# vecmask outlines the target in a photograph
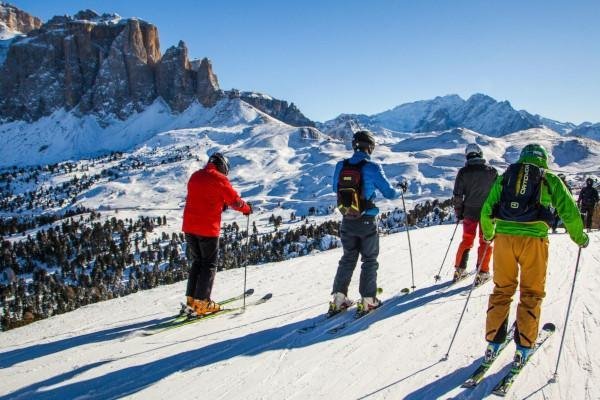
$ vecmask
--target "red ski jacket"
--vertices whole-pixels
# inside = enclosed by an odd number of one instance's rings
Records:
[[[187,195],[183,218],[183,224],[182,228],[183,232],[205,237],[219,237],[220,233],[221,217],[225,205],[246,214],[251,212],[250,206],[240,198],[239,194],[234,190],[226,176],[217,170],[216,166],[209,162],[204,169],[196,171],[189,179],[187,187]]]

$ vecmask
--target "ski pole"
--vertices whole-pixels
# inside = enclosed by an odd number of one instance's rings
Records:
[[[405,222],[406,230],[408,241],[410,260],[411,270],[412,280],[412,284],[411,288],[414,290],[416,287],[414,281],[414,275],[413,260],[411,244],[409,231],[408,220],[408,215],[406,209],[405,203],[404,196],[403,194],[406,187],[405,185],[402,191],[401,189],[401,195],[404,213],[405,215]]]
[[[582,248],[580,246],[578,253],[574,275],[568,304],[567,311],[563,328],[563,332],[558,355],[555,371],[552,378],[549,381],[549,383],[556,383],[558,376],[558,370],[562,352],[564,342],[565,338],[567,325],[570,313],[572,302],[579,265],[581,253]]]
[[[442,359],[442,361],[448,360],[450,351],[458,332],[461,323],[467,307],[469,301],[474,288],[477,281],[477,275],[481,269],[481,265],[486,256],[488,250],[490,245],[489,241],[484,249],[483,255],[481,259],[481,263],[477,265],[476,275],[467,297],[464,307],[461,314],[456,328],[454,332],[453,336],[446,354]]]
[[[450,239],[450,242],[446,252],[443,259],[439,270],[437,276],[436,274],[434,278],[436,282],[441,279],[440,275],[447,256],[449,252],[452,242],[457,231],[457,229],[460,223],[460,220],[457,220],[454,231]]]
[[[245,310],[246,302],[246,297],[245,292],[246,294],[247,278],[247,266],[248,262],[249,246],[250,237],[249,236],[249,228],[250,216],[249,214],[247,215],[246,234],[247,238],[246,243],[246,251],[244,265],[244,282],[243,301],[243,305],[242,310],[246,311]]]

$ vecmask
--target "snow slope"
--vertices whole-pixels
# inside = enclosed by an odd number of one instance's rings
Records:
[[[399,289],[412,285],[406,235],[400,233],[381,238],[379,284],[384,287],[382,299],[386,302],[381,310],[335,335],[326,332],[327,328],[351,317],[345,314],[302,335],[296,329],[318,322],[326,308],[340,249],[274,264],[248,267],[248,285],[256,289],[255,298],[272,291],[274,298],[264,305],[248,308],[245,314],[224,316],[152,336],[142,336],[139,330],[169,317],[183,298],[184,283],[161,287],[122,298],[92,305],[0,334],[0,399],[111,399],[121,397],[147,399],[413,399],[470,399],[493,398],[489,391],[510,362],[512,346],[493,367],[485,381],[473,391],[457,387],[480,360],[484,350],[483,329],[487,298],[492,286],[490,282],[474,292],[448,361],[440,361],[447,350],[466,297],[468,282],[440,292],[445,283],[434,284],[433,277],[437,272],[453,227],[446,225],[412,231],[411,238],[415,253],[415,293],[398,298]],[[600,281],[596,266],[600,259],[598,233],[592,233],[590,247],[584,250],[557,384],[547,384],[554,370],[573,274],[577,248],[564,233],[551,236],[549,269],[542,321],[553,321],[557,326],[557,333],[534,357],[509,394],[508,399],[600,399],[600,354],[597,350],[597,341],[600,336]],[[241,292],[243,271],[239,269],[218,273],[213,297],[224,298]],[[357,275],[350,289],[350,295],[357,296]],[[450,261],[442,274],[445,282],[450,278]]]

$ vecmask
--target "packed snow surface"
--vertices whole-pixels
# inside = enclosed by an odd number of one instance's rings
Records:
[[[381,238],[379,285],[383,287],[383,308],[333,335],[326,331],[333,326],[353,318],[350,313],[322,322],[340,253],[338,249],[282,262],[248,267],[248,286],[257,290],[250,300],[271,291],[274,297],[265,304],[248,308],[244,314],[230,314],[150,336],[143,336],[144,329],[173,315],[184,295],[184,282],[89,306],[0,334],[0,399],[112,399],[116,398],[149,399],[423,399],[470,399],[493,398],[491,388],[508,368],[515,345],[511,345],[490,370],[487,378],[473,390],[458,387],[481,360],[484,350],[484,318],[492,282],[474,291],[448,360],[442,362],[466,299],[470,281],[448,288],[452,262],[448,260],[442,272],[443,281],[434,281],[454,226],[444,225],[411,231],[416,291],[400,297],[399,290],[412,284],[406,233],[402,232]],[[578,250],[565,233],[551,235],[546,298],[543,305],[542,322],[555,322],[558,331],[533,358],[509,392],[508,399],[600,399],[600,352],[596,351],[600,328],[599,234],[594,231],[589,248],[583,250],[557,383],[547,383],[554,372]],[[242,292],[243,269],[217,273],[213,298],[222,299]],[[357,298],[358,270],[348,294]],[[297,329],[317,324],[316,328],[302,335]],[[458,243],[452,243],[450,259]]]

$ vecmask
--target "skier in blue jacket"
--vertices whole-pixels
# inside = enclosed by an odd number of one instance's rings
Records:
[[[348,288],[360,254],[362,260],[359,288],[361,300],[358,304],[358,312],[368,312],[378,307],[381,302],[376,298],[379,240],[376,223],[376,217],[379,211],[374,202],[376,197],[376,190],[380,191],[385,198],[392,199],[399,197],[401,193],[392,186],[380,165],[370,160],[370,156],[375,148],[375,140],[373,134],[368,131],[356,131],[353,137],[352,145],[354,152],[351,158],[338,162],[336,166],[333,178],[333,189],[338,195],[338,204],[344,192],[353,192],[353,188],[344,186],[344,183],[352,178],[352,172],[348,174],[347,170],[360,171],[360,192],[358,196],[348,195],[349,199],[359,203],[346,207],[340,204],[338,206],[344,216],[341,224],[340,233],[343,251],[334,280],[332,292],[333,298],[329,306],[329,313],[334,314],[347,308],[354,303],[347,296]],[[340,182],[340,177],[342,173],[345,182]],[[406,192],[406,183],[400,187]]]

